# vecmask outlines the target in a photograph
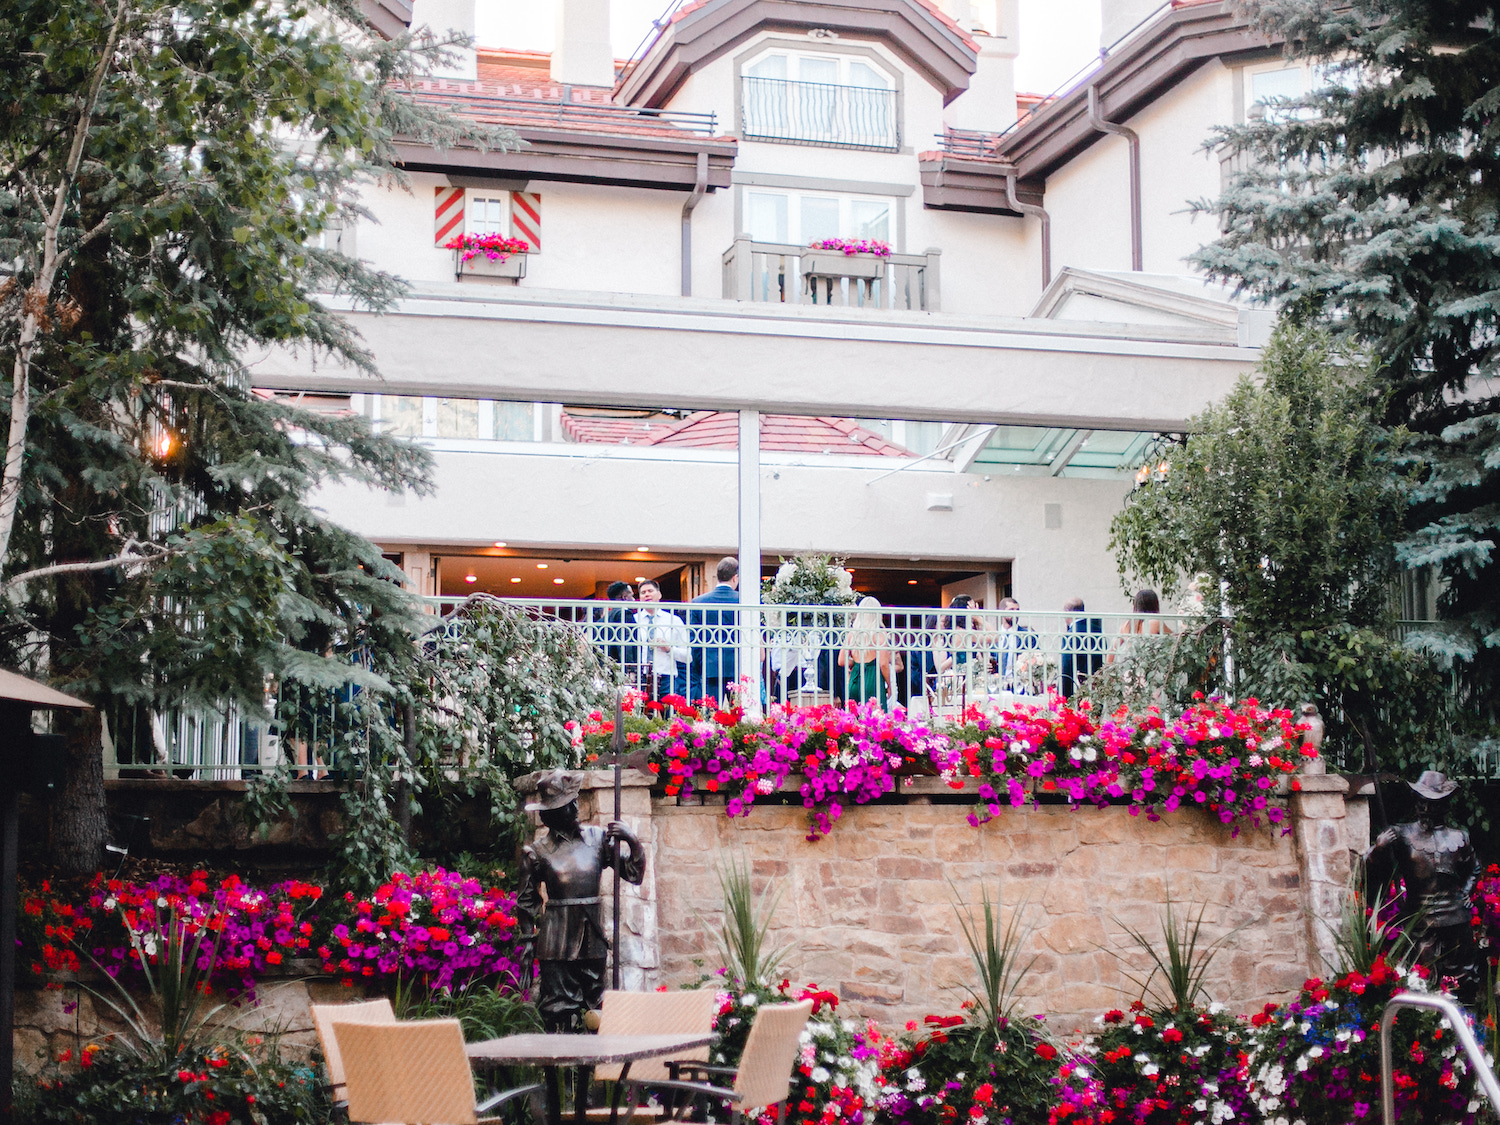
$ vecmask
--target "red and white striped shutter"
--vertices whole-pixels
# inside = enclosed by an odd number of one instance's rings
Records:
[[[533,252],[540,252],[540,195],[537,193],[514,191],[511,194],[511,212],[513,236],[525,239],[530,245]]]
[[[435,187],[435,211],[434,242],[435,246],[442,246],[451,238],[464,234],[464,204],[465,192],[463,188]]]

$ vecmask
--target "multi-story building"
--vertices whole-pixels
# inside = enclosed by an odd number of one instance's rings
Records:
[[[1298,92],[1305,77],[1237,18],[1227,0],[1173,3],[1150,14],[1123,0],[1104,0],[1106,34],[1127,33],[1078,84],[1048,99],[1015,92],[1012,65],[1020,49],[1014,0],[699,0],[677,6],[639,57],[617,64],[608,49],[608,0],[559,0],[557,49],[549,56],[482,46],[419,88],[419,97],[516,130],[527,145],[508,151],[404,147],[408,183],[371,188],[365,201],[376,220],[344,232],[344,249],[410,280],[411,293],[391,315],[349,314],[375,352],[384,382],[277,353],[254,366],[260,386],[315,396],[429,444],[437,458],[435,497],[386,497],[346,488],[322,498],[333,515],[385,546],[421,593],[592,596],[612,579],[664,578],[668,598],[700,593],[716,559],[824,551],[848,558],[860,588],[891,604],[928,605],[963,590],[991,605],[1008,590],[1028,608],[1055,609],[1076,594],[1100,611],[1125,607],[1107,542],[1109,525],[1144,456],[1254,367],[1270,318],[1194,278],[1185,259],[1215,231],[1188,203],[1218,194],[1224,169],[1205,143],[1213,126],[1245,119],[1268,96]],[[473,29],[472,0],[366,0],[384,20]],[[531,250],[474,273],[445,244],[460,233],[519,236]],[[826,237],[889,243],[887,259],[809,250]]]

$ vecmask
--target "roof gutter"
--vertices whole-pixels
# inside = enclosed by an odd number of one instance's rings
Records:
[[[1138,134],[1124,125],[1106,120],[1102,113],[1097,83],[1087,88],[1087,110],[1089,124],[1098,131],[1123,137],[1127,140],[1129,148],[1129,188],[1131,259],[1131,270],[1137,272],[1143,272],[1143,251],[1140,146]]]
[[[1039,218],[1041,226],[1042,287],[1044,291],[1051,282],[1051,253],[1050,216],[1044,207],[1022,202],[1017,198],[1017,172],[1013,166],[1005,169],[1005,190],[1007,203],[1011,209],[1022,215],[1029,215]]]
[[[695,184],[683,205],[681,227],[681,296],[688,297],[692,295],[691,274],[691,214],[706,192],[708,184],[708,153],[700,150],[697,155]]]

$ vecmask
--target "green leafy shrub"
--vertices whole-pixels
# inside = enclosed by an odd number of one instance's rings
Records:
[[[17,1080],[16,1125],[178,1125],[187,1121],[211,1125],[290,1125],[328,1121],[332,1104],[311,1066],[280,1060],[275,1040],[258,1045],[252,1037],[236,1044],[186,1048],[173,1058],[91,1044],[85,1048],[76,1070],[70,1051],[47,1065],[39,1074]]]

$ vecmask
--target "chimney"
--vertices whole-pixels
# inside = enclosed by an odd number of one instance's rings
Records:
[[[448,49],[451,58],[450,64],[434,66],[432,77],[473,81],[477,79],[476,56],[473,43],[476,29],[476,0],[414,0],[411,26],[415,29],[425,25],[440,40],[455,34],[468,38],[469,47]]]
[[[550,75],[554,82],[569,85],[612,87],[615,82],[614,62],[610,34],[610,0],[554,0],[556,16],[555,46],[551,57]]]
[[[949,107],[948,124],[959,129],[997,132],[1009,127],[1017,119],[1014,65],[1019,49],[1018,0],[987,0],[982,4],[977,1],[969,5],[970,20],[967,25],[978,47],[977,65],[968,87]]]

